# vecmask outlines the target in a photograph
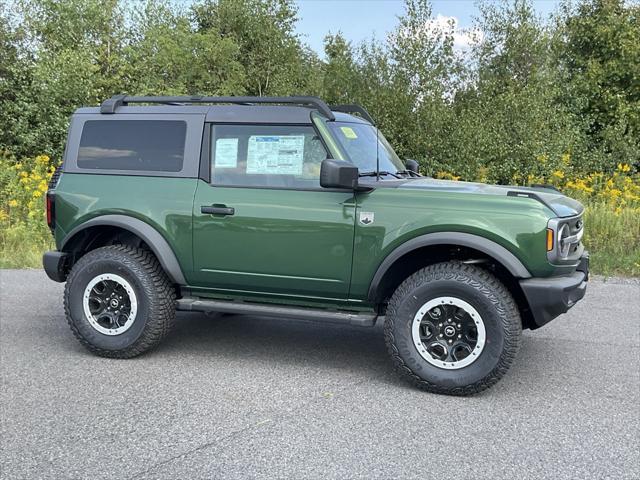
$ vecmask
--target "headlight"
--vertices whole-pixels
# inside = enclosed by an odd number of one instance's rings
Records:
[[[579,216],[567,218],[555,218],[550,220],[548,224],[546,239],[546,247],[548,259],[552,263],[567,261],[572,261],[580,257],[584,249],[581,243],[584,231],[583,221],[580,214]]]
[[[560,258],[564,259],[568,257],[570,250],[571,246],[571,242],[568,240],[570,236],[570,228],[568,224],[564,224],[560,229],[558,235],[557,246]]]

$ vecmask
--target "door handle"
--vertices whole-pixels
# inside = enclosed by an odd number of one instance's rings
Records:
[[[235,214],[235,209],[232,207],[227,207],[222,205],[216,206],[217,205],[212,206],[202,205],[201,208],[201,213],[206,214],[221,215],[226,216]]]

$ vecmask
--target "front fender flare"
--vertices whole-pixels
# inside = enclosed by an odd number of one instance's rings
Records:
[[[176,284],[181,285],[186,285],[186,281],[181,267],[173,250],[166,240],[154,227],[143,221],[133,217],[125,215],[110,214],[96,217],[89,220],[79,225],[70,231],[63,239],[60,250],[64,251],[70,240],[77,234],[89,228],[96,226],[112,226],[121,228],[135,234],[145,242],[153,252],[171,281]]]
[[[419,236],[407,241],[396,248],[382,261],[372,279],[368,292],[368,300],[374,302],[382,280],[387,272],[396,261],[409,252],[426,246],[439,245],[454,245],[468,247],[480,251],[493,258],[500,263],[516,278],[530,278],[531,274],[517,257],[504,247],[491,240],[477,235],[459,232],[437,232]]]

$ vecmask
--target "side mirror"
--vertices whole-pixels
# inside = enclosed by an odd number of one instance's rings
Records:
[[[410,171],[415,173],[419,173],[419,164],[416,160],[412,159],[406,159],[405,164],[406,168]]]
[[[356,190],[358,186],[359,172],[358,168],[346,161],[333,159],[327,159],[322,162],[320,172],[320,185],[324,188],[332,188]]]

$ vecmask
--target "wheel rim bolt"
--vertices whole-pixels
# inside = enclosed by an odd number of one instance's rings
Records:
[[[440,334],[439,337],[441,338],[445,335],[442,334]]]

